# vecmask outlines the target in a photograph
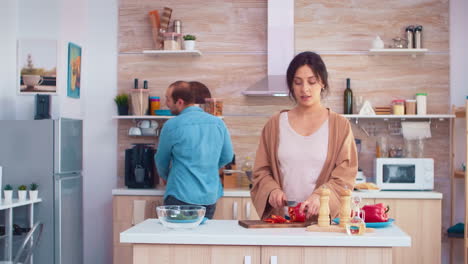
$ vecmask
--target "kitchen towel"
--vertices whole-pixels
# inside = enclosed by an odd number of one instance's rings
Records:
[[[412,140],[421,139],[431,138],[430,122],[401,122],[402,130],[403,137],[408,140]]]
[[[146,201],[144,200],[134,200],[133,203],[133,215],[132,224],[135,225],[145,220],[145,215]]]

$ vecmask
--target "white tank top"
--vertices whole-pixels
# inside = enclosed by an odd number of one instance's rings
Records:
[[[317,131],[308,136],[303,136],[297,133],[290,125],[288,119],[288,112],[284,112],[280,114],[279,132],[279,144],[278,155],[280,171],[283,181],[283,189],[289,201],[294,201],[301,202],[307,199],[312,193],[315,187],[318,178],[321,172],[327,156],[328,148],[329,127],[327,119]]]

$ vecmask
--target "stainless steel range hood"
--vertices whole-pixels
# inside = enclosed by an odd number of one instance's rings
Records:
[[[294,0],[268,0],[268,40],[267,69],[268,75],[264,78],[243,92],[242,93],[247,96],[288,96],[289,92],[287,87],[285,74],[288,66],[294,55]]]

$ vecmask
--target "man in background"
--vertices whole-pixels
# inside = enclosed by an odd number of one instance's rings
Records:
[[[206,217],[211,219],[215,212],[217,200],[223,195],[223,190],[219,176],[218,170],[233,159],[233,150],[230,135],[223,121],[219,118],[204,112],[201,108],[194,106],[194,96],[188,82],[178,81],[169,86],[166,92],[166,104],[173,114],[177,116],[167,121],[164,125],[159,138],[159,143],[155,159],[157,169],[160,176],[167,182],[164,200],[164,205],[202,205],[206,207]]]

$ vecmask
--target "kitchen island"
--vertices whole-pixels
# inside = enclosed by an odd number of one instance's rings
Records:
[[[210,220],[196,228],[175,230],[164,228],[157,219],[149,219],[125,231],[120,234],[120,242],[132,244],[133,250],[133,263],[143,264],[156,263],[221,263],[225,264],[236,263],[252,264],[285,263],[354,263],[358,264],[373,263],[392,263],[392,247],[411,247],[411,237],[394,225],[388,228],[376,229],[374,233],[368,233],[363,236],[349,236],[344,233],[309,232],[302,228],[279,228],[247,229],[239,226],[237,220]]]

